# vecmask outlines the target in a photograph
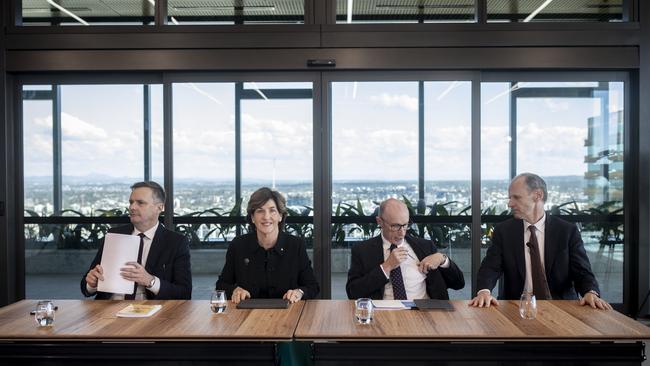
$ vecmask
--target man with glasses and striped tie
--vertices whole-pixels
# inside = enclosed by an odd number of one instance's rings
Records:
[[[403,202],[391,198],[381,203],[377,221],[381,228],[380,235],[355,245],[351,252],[351,261],[346,288],[347,294],[350,299],[369,297],[373,299],[398,300],[433,299],[449,299],[447,288],[458,290],[464,287],[464,277],[462,272],[450,258],[438,251],[432,241],[406,235],[409,225],[409,211]]]
[[[575,224],[547,214],[543,208],[548,196],[546,182],[537,175],[530,173],[522,173],[513,179],[509,187],[509,205],[514,217],[497,225],[492,236],[492,243],[481,264],[477,278],[478,294],[470,301],[469,306],[484,307],[498,305],[498,301],[490,293],[502,275],[503,291],[498,298],[509,300],[519,299],[522,293],[532,293],[539,300],[567,300],[580,298],[580,304],[606,310],[611,309],[610,304],[600,298],[598,283],[593,273],[579,232]]]
[[[157,182],[147,181],[135,183],[131,187],[131,194],[129,200],[129,213],[131,224],[112,228],[108,232],[114,233],[139,236],[138,260],[133,262],[126,262],[119,275],[128,280],[134,282],[133,294],[119,294],[97,291],[98,281],[103,279],[103,269],[100,265],[103,251],[103,241],[89,269],[81,280],[81,291],[86,297],[94,296],[97,300],[190,299],[192,290],[192,283],[189,244],[187,238],[180,234],[165,228],[159,221],[159,216],[164,209],[165,195],[164,189]]]

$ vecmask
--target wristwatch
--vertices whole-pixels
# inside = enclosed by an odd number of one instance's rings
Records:
[[[157,277],[153,276],[152,275],[152,280],[150,282],[146,287],[148,289],[152,288],[155,285]]]
[[[444,254],[443,255],[442,253],[443,259],[439,266],[441,266],[445,264],[448,259],[448,256]]]

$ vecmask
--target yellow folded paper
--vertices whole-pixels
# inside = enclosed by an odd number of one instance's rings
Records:
[[[124,308],[119,311],[116,315],[118,317],[148,317],[154,314],[162,308],[162,305],[150,305],[134,304],[130,304]]]

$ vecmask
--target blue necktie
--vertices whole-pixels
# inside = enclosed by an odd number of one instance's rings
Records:
[[[393,296],[395,300],[406,300],[407,298],[401,269],[398,265],[398,267],[392,270],[389,275],[393,290]],[[389,249],[392,252],[397,246],[392,243]]]

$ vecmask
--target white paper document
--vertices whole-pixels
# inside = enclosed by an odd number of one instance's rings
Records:
[[[406,306],[402,301],[398,300],[372,300],[374,306],[376,310],[395,310],[410,309],[410,307]]]
[[[124,279],[120,274],[120,268],[125,267],[127,262],[133,261],[137,261],[140,240],[139,236],[109,233],[104,237],[104,243],[101,262],[104,280],[98,280],[98,291],[120,294],[132,294],[134,289],[134,282]]]

